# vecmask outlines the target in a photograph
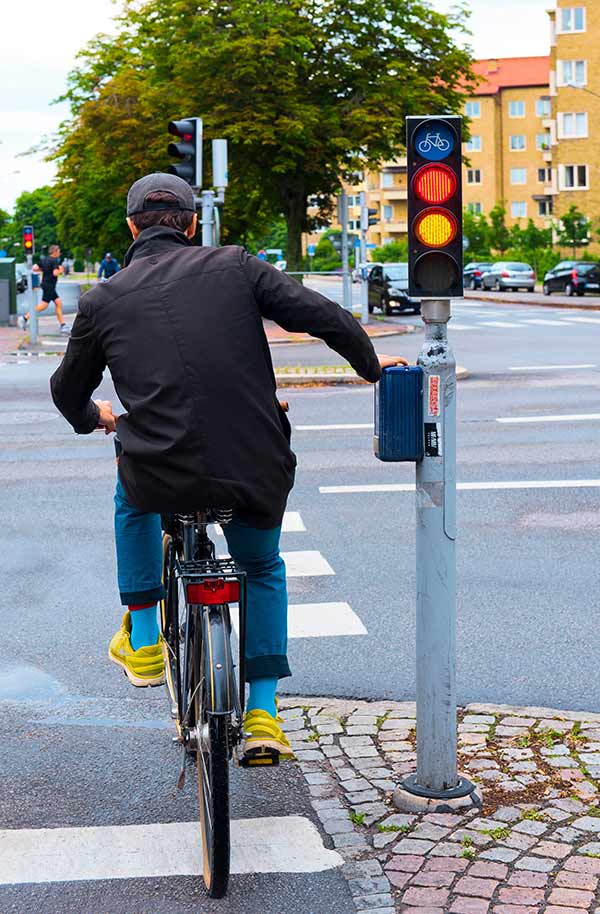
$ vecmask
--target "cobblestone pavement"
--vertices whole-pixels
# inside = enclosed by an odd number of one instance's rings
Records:
[[[473,704],[459,711],[459,769],[478,785],[483,803],[479,809],[411,815],[395,811],[391,794],[401,778],[415,769],[415,703],[345,701],[313,698],[282,698],[281,714],[322,826],[346,861],[344,869],[356,907],[363,914],[577,914],[600,914],[600,714]]]

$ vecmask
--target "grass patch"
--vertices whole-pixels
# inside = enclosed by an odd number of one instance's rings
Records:
[[[473,845],[473,841],[472,837],[464,836],[461,842],[461,845],[466,848],[474,846]]]
[[[531,742],[531,738],[529,734],[525,734],[527,735],[522,736],[517,739],[517,745],[521,748],[528,748]]]
[[[377,831],[380,833],[407,833],[411,831],[411,825],[393,825],[377,824]]]
[[[350,815],[350,820],[356,825],[360,826],[364,824],[366,813],[360,813],[352,812]]]
[[[376,727],[378,731],[380,730],[384,722],[389,718],[390,714],[390,712],[389,711],[381,715],[379,715],[376,719]]]
[[[307,741],[314,742],[318,741],[319,739],[319,734],[315,732],[313,732],[308,736]]]
[[[507,826],[502,827],[497,827],[499,828],[485,830],[483,833],[489,836],[495,840],[504,840],[510,836],[511,832],[511,828]]]
[[[595,805],[593,805],[588,808],[587,812],[588,816],[599,817],[600,817],[600,807]]]
[[[544,821],[544,816],[540,811],[535,809],[531,809],[524,812],[521,817],[521,820]]]
[[[467,859],[471,861],[476,857],[475,851],[471,848],[467,848],[462,851],[460,856]]]

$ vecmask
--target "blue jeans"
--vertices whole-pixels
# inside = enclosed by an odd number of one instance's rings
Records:
[[[287,591],[285,565],[279,551],[281,527],[265,530],[250,527],[234,517],[233,521],[223,528],[231,556],[247,574],[246,676],[248,681],[259,678],[272,677],[284,678],[291,675],[287,657]],[[164,595],[162,580],[162,535],[160,514],[140,511],[130,504],[118,477],[115,495],[115,534],[119,590],[122,605],[142,604],[160,600]]]

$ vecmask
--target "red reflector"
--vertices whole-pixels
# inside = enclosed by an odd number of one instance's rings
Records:
[[[457,178],[451,169],[443,165],[436,164],[425,166],[418,171],[413,180],[414,191],[421,200],[433,204],[442,204],[449,200],[457,190]]]
[[[238,580],[229,581],[219,578],[213,578],[211,579],[206,579],[200,583],[188,584],[187,589],[187,595],[190,603],[204,605],[217,605],[225,603],[230,603],[239,602],[240,594],[240,584]]]
[[[507,271],[502,271],[501,276],[501,277],[505,278],[509,278],[510,277],[510,273]]]

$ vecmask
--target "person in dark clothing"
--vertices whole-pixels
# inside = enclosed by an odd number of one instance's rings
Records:
[[[118,262],[113,258],[111,253],[107,252],[100,264],[98,275],[98,279],[108,279],[119,271],[120,268]]]
[[[277,399],[275,378],[262,318],[271,319],[290,331],[311,333],[345,357],[365,380],[377,382],[383,365],[406,361],[377,356],[368,337],[352,316],[334,303],[235,246],[217,248],[192,246],[197,220],[191,188],[177,176],[156,174],[139,179],[129,190],[126,215],[134,240],[126,255],[123,270],[82,297],[64,359],[50,380],[54,403],[78,433],[86,434],[101,426],[107,433],[117,430],[122,446],[115,499],[115,525],[119,586],[122,604],[129,607],[109,649],[109,658],[122,667],[134,685],[158,684],[164,676],[156,603],[162,597],[160,513],[187,513],[210,507],[233,507],[235,520],[224,528],[230,554],[248,574],[247,677],[250,687],[244,728],[250,734],[246,748],[267,748],[287,755],[291,748],[276,718],[275,696],[278,679],[291,675],[287,659],[287,601],[285,567],[279,552],[281,524],[289,492],[293,486],[296,461],[290,446],[290,425]],[[115,418],[110,402],[90,400],[107,365],[125,413]]]
[[[64,272],[60,258],[61,250],[57,244],[49,245],[48,256],[41,258],[39,265],[33,268],[35,272],[41,272],[42,301],[36,307],[36,311],[41,312],[47,309],[50,303],[54,301],[56,317],[59,323],[61,332],[66,334],[70,333],[70,327],[65,323],[62,308],[62,301],[57,292],[57,279]],[[21,329],[27,329],[30,314],[26,313],[19,321]]]

